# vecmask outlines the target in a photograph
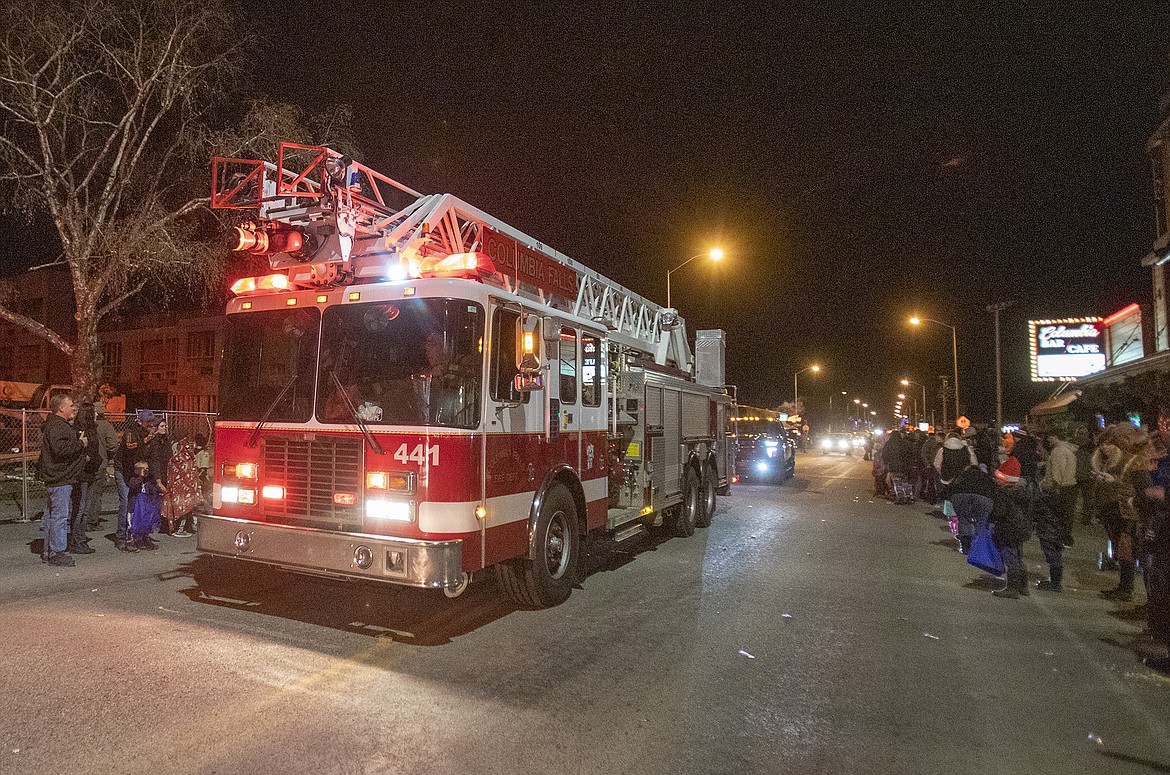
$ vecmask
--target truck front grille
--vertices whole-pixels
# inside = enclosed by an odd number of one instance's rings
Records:
[[[284,498],[280,501],[263,500],[264,512],[270,522],[343,530],[361,529],[362,523],[362,482],[364,442],[360,440],[324,437],[305,440],[289,437],[271,436],[264,438],[261,475],[265,484],[277,484],[284,487]],[[353,505],[340,505],[335,498],[336,493],[353,495]]]

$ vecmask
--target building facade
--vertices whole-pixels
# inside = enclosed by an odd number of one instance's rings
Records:
[[[162,312],[131,318],[111,317],[99,336],[104,363],[102,380],[128,396],[130,406],[177,411],[216,412],[220,358],[224,317],[200,312]],[[0,281],[0,289],[11,308],[43,324],[70,340],[75,336],[73,296],[68,273],[62,266],[26,272]],[[0,381],[70,384],[71,376],[68,358],[45,340],[23,327],[0,320]]]
[[[71,288],[68,272],[64,267],[55,266],[26,272],[0,281],[0,295],[11,310],[28,317],[69,339],[75,335],[75,324]],[[36,383],[67,384],[71,381],[69,362],[60,351],[44,339],[22,326],[0,320],[0,380]]]
[[[1150,308],[1135,304],[1104,319],[1107,340],[1114,333],[1121,334],[1114,339],[1140,347],[1141,358],[1110,358],[1105,371],[1077,380],[1086,409],[1109,421],[1130,420],[1170,431],[1170,334],[1167,305],[1167,272],[1170,267],[1170,93],[1162,100],[1160,124],[1147,141],[1146,149],[1152,167],[1154,238],[1150,251],[1142,257],[1141,263],[1152,272],[1152,303]],[[1110,330],[1114,324],[1120,329],[1116,332]]]

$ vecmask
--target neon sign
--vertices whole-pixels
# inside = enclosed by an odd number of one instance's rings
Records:
[[[1102,319],[1098,317],[1082,317],[1061,319],[1029,321],[1029,338],[1031,369],[1031,379],[1035,382],[1071,381],[1105,370],[1106,361],[1102,338]]]

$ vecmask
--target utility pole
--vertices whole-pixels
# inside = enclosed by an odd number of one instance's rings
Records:
[[[1003,401],[1001,367],[1000,322],[1000,312],[1010,306],[1014,302],[1010,300],[985,306],[986,311],[994,315],[995,354],[997,433],[1003,426]]]
[[[948,422],[948,400],[949,386],[948,377],[944,375],[939,375],[940,385],[939,396],[942,403],[942,417],[944,429],[948,429],[952,426]]]

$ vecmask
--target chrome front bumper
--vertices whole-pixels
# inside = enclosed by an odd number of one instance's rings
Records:
[[[272,565],[295,572],[372,580],[426,588],[457,588],[466,580],[461,565],[461,540],[430,541],[361,534],[340,533],[310,528],[270,524],[210,515],[200,515],[198,523],[198,550],[211,554]]]

